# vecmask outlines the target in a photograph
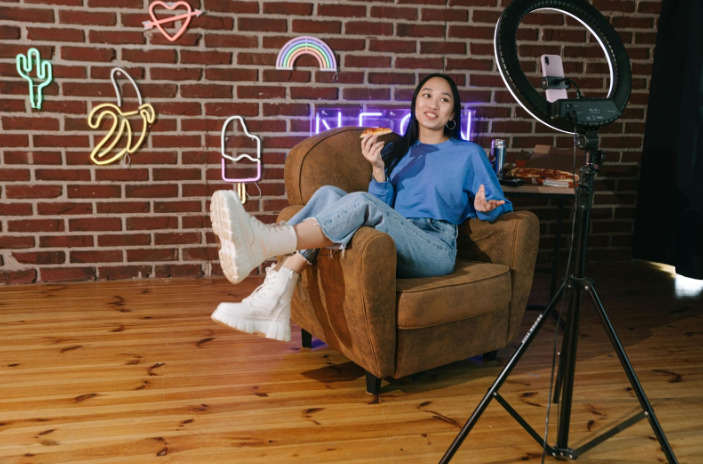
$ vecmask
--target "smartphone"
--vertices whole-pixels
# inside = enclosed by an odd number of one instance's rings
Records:
[[[559,55],[542,55],[540,58],[542,72],[542,76],[545,78],[549,77],[550,81],[556,78],[563,78],[564,74],[562,60]],[[560,99],[567,99],[567,87],[565,83],[561,83],[554,87],[545,89],[546,98],[550,103]]]

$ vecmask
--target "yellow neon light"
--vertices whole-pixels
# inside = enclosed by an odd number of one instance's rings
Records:
[[[102,165],[109,164],[137,151],[144,143],[148,130],[148,126],[156,120],[156,112],[151,104],[144,104],[138,88],[135,82],[127,72],[120,68],[114,68],[110,75],[116,95],[117,104],[107,103],[100,104],[92,109],[88,116],[88,126],[93,129],[98,129],[106,117],[112,118],[112,123],[107,133],[91,152],[90,158],[95,164]],[[116,73],[122,73],[130,82],[134,88],[138,99],[139,106],[137,110],[125,112],[121,109],[122,101],[120,89],[116,81]],[[142,121],[141,134],[137,140],[133,141],[134,135],[129,117],[140,115]],[[126,138],[125,147],[117,151],[113,152],[123,138]]]
[[[135,153],[142,145],[147,135],[148,125],[154,122],[156,117],[155,110],[151,104],[141,104],[138,110],[124,113],[118,106],[110,103],[104,103],[93,108],[88,117],[88,124],[93,129],[99,128],[103,119],[108,116],[112,118],[112,124],[108,132],[92,151],[90,157],[95,164],[102,165],[114,162],[126,155]],[[133,144],[133,132],[129,118],[136,115],[140,115],[142,119],[141,135],[137,141]],[[122,138],[127,131],[127,139],[126,146],[110,156],[112,151]]]

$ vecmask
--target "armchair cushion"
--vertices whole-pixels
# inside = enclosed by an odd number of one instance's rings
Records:
[[[396,283],[398,315],[397,322],[399,329],[423,328],[439,324],[449,323],[471,318],[494,310],[498,307],[504,308],[506,313],[510,303],[511,289],[510,269],[503,264],[491,264],[457,259],[455,272],[447,276],[424,278],[398,279]]]

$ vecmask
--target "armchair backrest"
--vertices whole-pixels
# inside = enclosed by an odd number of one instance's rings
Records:
[[[365,127],[342,127],[323,132],[307,139],[295,146],[289,153],[285,162],[284,176],[287,195],[290,205],[302,205],[307,203],[315,191],[320,187],[326,185],[334,185],[348,192],[361,191],[367,191],[372,171],[370,164],[365,160],[361,152],[360,137]]]

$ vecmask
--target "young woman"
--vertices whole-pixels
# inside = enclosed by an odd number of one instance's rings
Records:
[[[451,78],[442,74],[433,74],[424,78],[416,88],[411,105],[412,116],[403,138],[387,147],[372,134],[361,139],[362,154],[371,165],[373,174],[367,192],[348,193],[334,186],[322,186],[299,212],[285,224],[265,225],[246,213],[236,193],[228,189],[213,193],[211,208],[213,229],[220,242],[219,258],[225,275],[232,283],[238,283],[265,260],[275,256],[292,254],[281,265],[268,267],[264,283],[240,303],[221,303],[212,315],[213,320],[245,332],[262,333],[268,338],[290,341],[290,302],[301,272],[315,262],[319,249],[335,245],[344,247],[361,226],[370,226],[390,235],[396,244],[398,277],[423,277],[444,275],[453,272],[455,266],[457,227],[469,217],[492,221],[505,212],[512,211],[512,205],[506,199],[482,147],[460,138],[461,108],[458,89]]]

